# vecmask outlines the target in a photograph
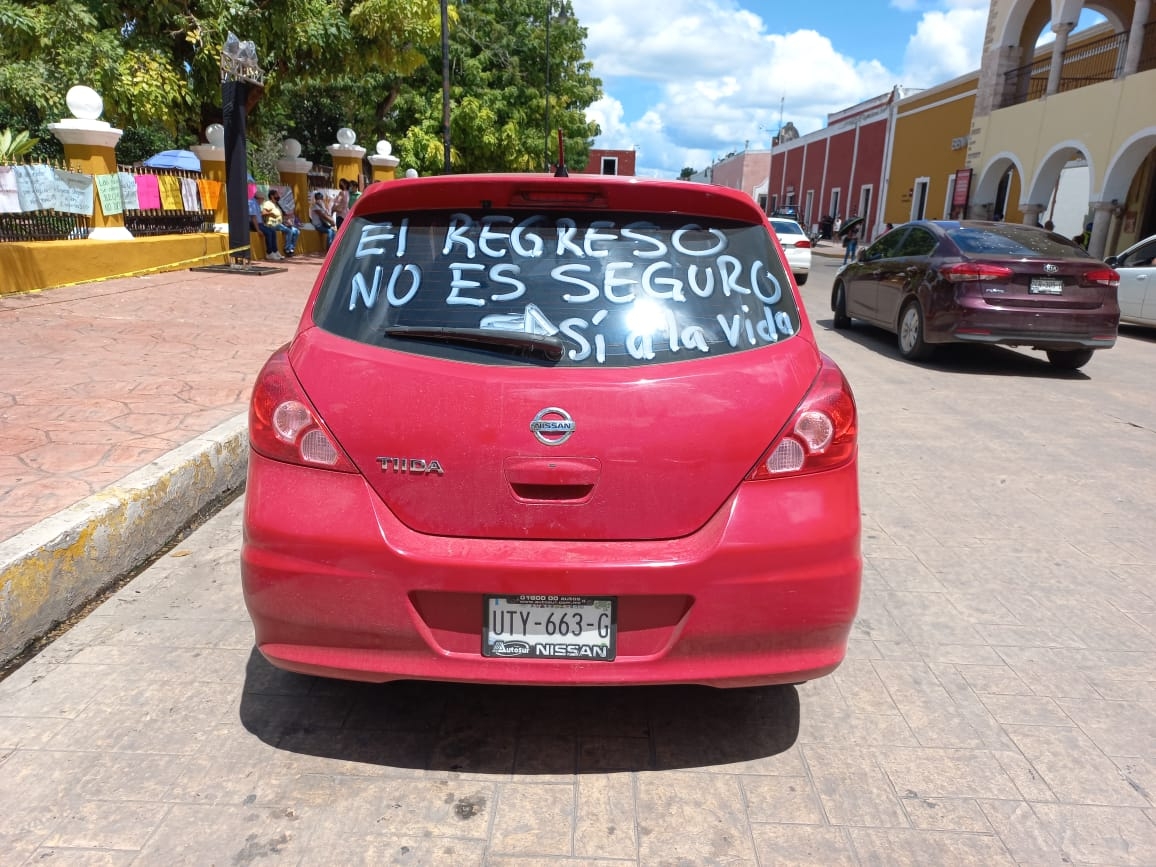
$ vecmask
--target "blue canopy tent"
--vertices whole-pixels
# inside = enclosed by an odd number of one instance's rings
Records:
[[[144,161],[143,166],[158,168],[176,169],[199,172],[201,168],[200,159],[192,152],[187,150],[165,150]]]

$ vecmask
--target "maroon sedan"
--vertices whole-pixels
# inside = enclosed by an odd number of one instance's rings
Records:
[[[1114,346],[1120,314],[1117,298],[1119,274],[1072,242],[1040,228],[1008,223],[923,221],[900,225],[860,252],[857,261],[841,269],[834,284],[831,301],[835,329],[846,329],[854,317],[897,333],[900,355],[911,360],[927,359],[937,343],[976,342],[1028,347],[1045,351],[1050,362],[1061,369],[1078,369],[1087,363],[1095,350]]]

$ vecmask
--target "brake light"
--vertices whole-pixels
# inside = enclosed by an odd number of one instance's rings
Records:
[[[794,245],[794,247],[799,249],[811,247],[811,242],[806,239],[797,241]]]
[[[286,350],[282,349],[275,353],[266,363],[259,375],[252,393],[249,416],[249,437],[252,448],[266,457],[294,464],[351,473],[358,471],[321,423],[291,368]]]
[[[747,481],[757,481],[818,472],[842,466],[854,458],[857,440],[857,415],[853,394],[843,374],[831,359],[823,355],[819,375],[781,435],[747,476]]]
[[[1086,272],[1083,276],[1083,280],[1085,284],[1098,285],[1110,288],[1117,289],[1119,285],[1120,279],[1118,272],[1112,269],[1105,268]]]
[[[979,281],[988,281],[1007,280],[1013,277],[1014,271],[1010,268],[1003,266],[970,262],[961,262],[942,267],[939,272],[943,278],[952,283],[957,283]]]

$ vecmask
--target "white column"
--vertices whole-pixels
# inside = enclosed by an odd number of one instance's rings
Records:
[[[1037,226],[1040,222],[1040,216],[1045,209],[1045,205],[1031,204],[1020,206],[1023,213],[1023,224],[1031,226]]]
[[[1150,9],[1150,0],[1136,0],[1128,40],[1123,75],[1131,75],[1137,71],[1144,38],[1144,31],[1149,19]]]
[[[1058,92],[1062,71],[1064,55],[1067,45],[1069,32],[1074,28],[1074,23],[1062,22],[1054,25],[1052,29],[1056,34],[1053,46],[1051,63],[1046,93],[1048,95],[1053,95]]]
[[[1096,258],[1102,258],[1104,254],[1109,230],[1115,207],[1114,202],[1092,202],[1094,215],[1092,229],[1087,251]]]

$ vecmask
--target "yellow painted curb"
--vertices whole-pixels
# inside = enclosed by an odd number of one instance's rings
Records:
[[[244,484],[248,454],[247,417],[244,412],[92,496],[0,544],[0,665],[18,655],[23,649],[92,600],[101,591],[153,556],[206,505]]]

